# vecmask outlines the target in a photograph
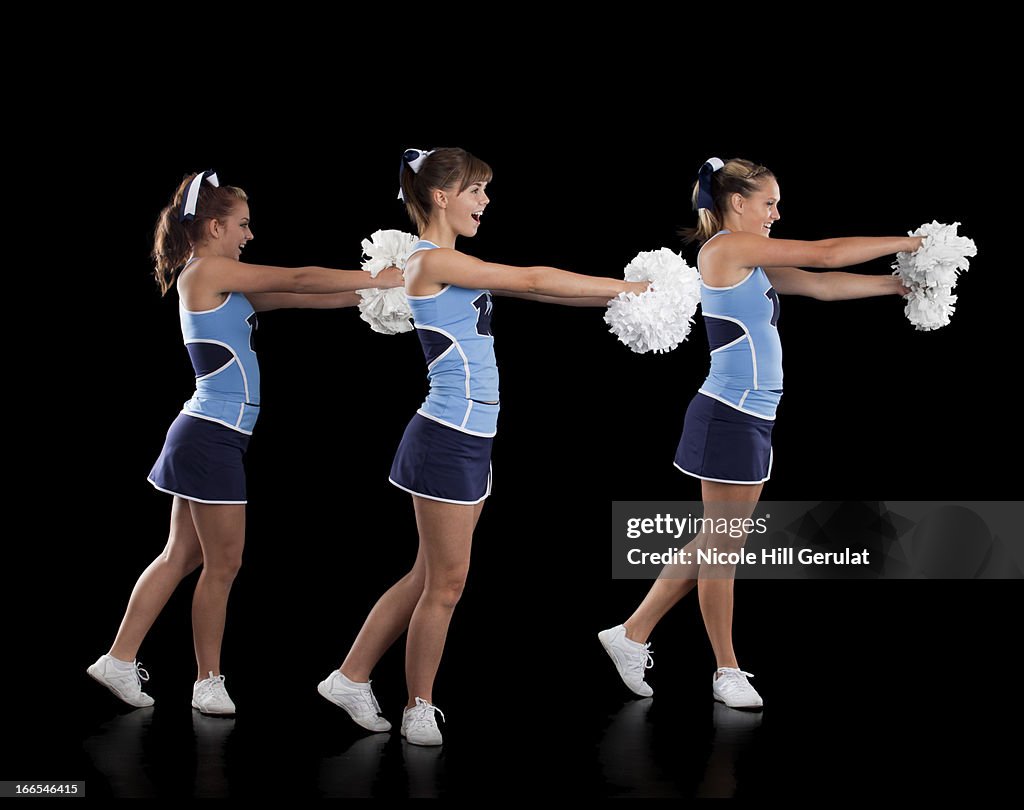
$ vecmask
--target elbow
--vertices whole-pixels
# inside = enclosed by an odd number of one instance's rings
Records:
[[[812,297],[821,301],[832,301],[837,299],[834,283],[836,280],[836,273],[823,273],[818,276],[816,280],[817,282]]]
[[[819,267],[827,269],[832,269],[843,266],[842,259],[836,246],[826,246],[823,250]]]
[[[298,268],[294,271],[290,291],[296,293],[308,293],[315,292],[314,285],[315,274],[312,268],[302,267],[304,268]]]
[[[522,287],[517,291],[536,294],[543,293],[543,267],[530,267],[525,269],[522,278]]]

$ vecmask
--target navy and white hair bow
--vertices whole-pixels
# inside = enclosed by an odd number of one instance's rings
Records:
[[[714,202],[711,187],[713,173],[724,167],[724,163],[719,157],[711,157],[702,166],[699,172],[698,181],[699,182],[697,208],[700,209],[714,209]]]
[[[404,197],[401,185],[401,178],[404,167],[407,163],[414,173],[418,173],[423,163],[428,156],[434,152],[431,150],[407,149],[403,154],[400,164],[400,181],[399,186],[398,199],[404,201]]]
[[[183,223],[195,220],[198,199],[201,185],[204,179],[216,187],[219,187],[219,180],[214,170],[208,170],[208,171],[197,174],[190,184],[186,193],[183,198],[181,210],[179,216],[179,222]]]

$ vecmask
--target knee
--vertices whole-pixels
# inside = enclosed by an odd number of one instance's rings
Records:
[[[699,538],[698,548],[708,552],[714,551],[720,554],[733,554],[743,550],[748,536],[746,532],[730,528],[711,532],[705,531]]]
[[[453,609],[461,598],[466,582],[468,571],[464,570],[453,570],[445,573],[427,584],[427,593],[432,600],[446,608]]]
[[[187,576],[202,566],[203,560],[201,550],[197,548],[193,551],[182,551],[167,546],[162,553],[160,559],[163,564],[174,571],[182,577]]]
[[[237,552],[225,550],[214,557],[203,560],[204,576],[213,578],[225,583],[231,583],[237,575],[242,565],[242,552],[239,548]]]

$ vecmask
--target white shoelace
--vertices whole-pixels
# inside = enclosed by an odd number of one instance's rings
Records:
[[[370,685],[372,684],[372,680],[367,682],[367,688],[358,690],[362,698],[367,705],[375,714],[380,715],[381,711],[380,707]]]
[[[718,670],[721,674],[717,680],[721,680],[723,678],[731,676],[735,678],[738,674],[749,678],[755,676],[751,673],[733,668],[725,669],[727,668],[721,668]]]
[[[136,675],[140,682],[140,687],[142,681],[148,681],[150,678],[149,673],[141,666],[141,662],[137,661],[135,663],[135,671]]]
[[[203,691],[214,693],[221,695],[225,698],[228,698],[224,684],[225,677],[223,674],[214,676],[211,670],[209,674],[209,678],[204,681]]]
[[[446,722],[445,714],[437,707],[421,698],[417,697],[415,706],[412,711],[411,723],[418,724],[429,724],[432,719],[432,715],[428,714],[428,710],[439,713]]]
[[[654,664],[652,653],[650,649],[651,641],[643,645],[643,650],[637,650],[630,661],[632,670],[633,668],[639,676],[643,677],[643,670],[652,668]]]

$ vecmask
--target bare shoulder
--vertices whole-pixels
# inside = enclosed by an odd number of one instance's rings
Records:
[[[702,255],[708,255],[727,256],[746,246],[763,243],[764,237],[744,232],[729,232],[718,234],[706,242],[702,249]]]
[[[419,251],[410,257],[405,267],[406,289],[407,293],[414,296],[432,295],[440,291],[448,283],[444,277],[444,270],[451,267],[460,257],[464,258],[465,254],[450,248],[443,248],[439,247]]]
[[[704,244],[699,252],[699,267],[702,279],[708,286],[719,287],[732,286],[740,281],[750,273],[751,267],[742,265],[735,258],[736,249],[740,243],[751,236],[748,234],[724,233],[714,237]]]
[[[197,257],[188,263],[178,274],[178,284],[179,290],[194,289],[200,289],[207,286],[216,287],[216,279],[227,270],[238,263],[228,258],[216,256]]]
[[[197,312],[215,308],[223,302],[227,295],[219,291],[218,279],[228,264],[238,264],[230,259],[214,256],[196,258],[178,273],[177,286],[180,299],[186,309]]]
[[[698,251],[698,255],[702,261],[715,255],[718,251],[723,239],[727,238],[731,234],[719,234],[712,237],[701,245]]]
[[[214,256],[193,258],[179,274],[179,280],[192,279],[200,279],[214,275],[237,266],[241,263],[226,257]]]
[[[429,272],[448,265],[455,261],[466,258],[466,254],[451,248],[438,247],[419,251],[410,258],[407,269],[418,267],[425,271]]]

